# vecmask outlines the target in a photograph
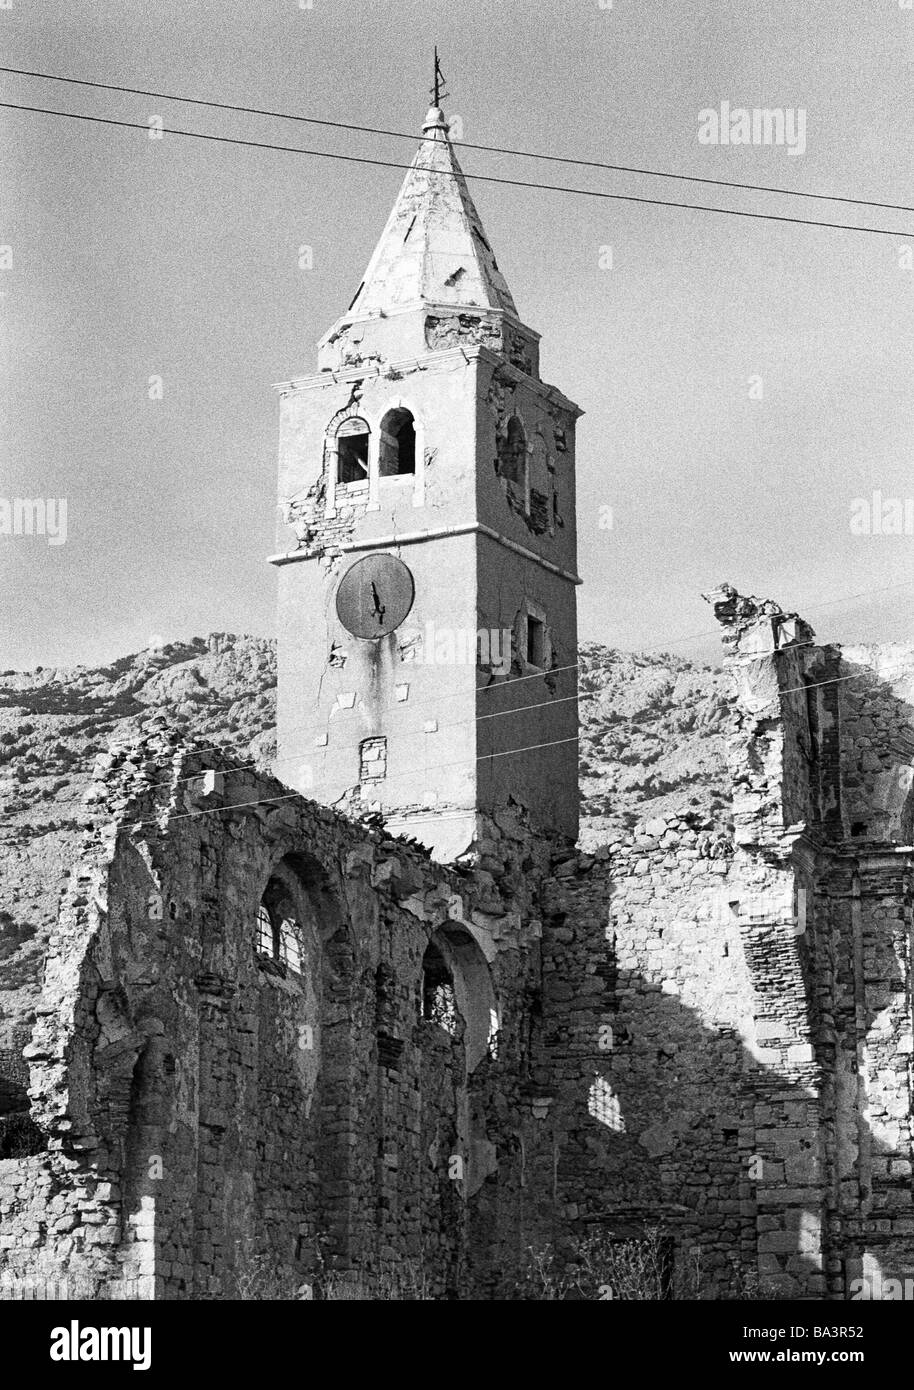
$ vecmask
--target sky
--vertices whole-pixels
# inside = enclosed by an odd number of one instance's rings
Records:
[[[695,0],[686,6],[667,0],[311,0],[194,0],[14,0],[0,9],[4,64],[412,133],[412,139],[374,136],[0,74],[0,100],[167,126],[165,137],[0,108],[0,521],[3,499],[67,499],[66,536],[0,534],[0,669],[100,663],[149,645],[219,631],[272,634],[278,402],[272,384],[315,369],[315,343],[350,302],[403,178],[399,170],[169,136],[170,126],[404,163],[413,157],[426,108],[436,42],[465,141],[822,194],[912,206],[914,15],[900,0]],[[868,513],[913,497],[914,214],[463,151],[464,171],[682,202],[885,228],[883,236],[469,181],[485,227],[524,321],[542,333],[542,374],[586,411],[578,426],[579,627],[581,638],[715,661],[720,650],[703,593],[723,580],[803,613],[825,641],[910,640],[914,534],[879,534]],[[806,113],[805,146],[700,143],[701,112],[724,104]]]

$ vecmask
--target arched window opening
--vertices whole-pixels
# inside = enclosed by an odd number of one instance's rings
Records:
[[[369,428],[365,421],[357,417],[350,417],[341,424],[336,434],[337,456],[336,482],[341,485],[367,483],[368,477]]]
[[[412,475],[416,470],[416,439],[414,419],[411,413],[404,408],[396,408],[387,413],[381,423],[379,453],[379,473],[381,477]]]
[[[438,1025],[452,1036],[457,1036],[460,1024],[453,978],[440,951],[434,944],[430,943],[423,959],[422,982],[422,1020]]]
[[[274,945],[273,926],[270,915],[265,906],[262,902],[258,910],[257,923],[257,949],[259,953],[272,958],[274,953]]]
[[[296,974],[302,974],[302,935],[295,908],[283,883],[277,879],[271,879],[258,909],[255,938],[257,954],[280,963]]]
[[[522,487],[526,484],[526,440],[523,427],[519,419],[513,415],[508,423],[507,431],[500,441],[498,447],[497,468],[500,475],[510,482]]]
[[[498,1059],[500,1015],[489,968],[480,946],[463,924],[450,921],[437,931],[427,945],[423,958],[420,980],[419,1016],[422,1021],[436,1024],[463,1044],[468,1076],[487,1056],[494,1061]]]
[[[489,1007],[489,1026],[487,1038],[487,1055],[493,1061],[497,1061],[499,1056],[500,1028],[500,1022],[497,1008]]]

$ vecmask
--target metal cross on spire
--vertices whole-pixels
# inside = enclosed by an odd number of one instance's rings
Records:
[[[438,55],[437,46],[434,47],[434,82],[431,91],[434,107],[440,107],[441,100],[450,95],[443,88],[446,79],[441,69]]]

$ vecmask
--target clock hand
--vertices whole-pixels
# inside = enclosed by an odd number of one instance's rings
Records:
[[[372,581],[371,586],[374,602],[374,611],[378,618],[379,625],[383,624],[384,615],[386,610],[382,604],[374,581]]]

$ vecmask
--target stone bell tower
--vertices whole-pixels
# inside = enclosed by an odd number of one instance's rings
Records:
[[[575,428],[579,408],[539,376],[539,336],[521,321],[460,169],[440,106],[428,111],[418,150],[360,285],[346,311],[319,344],[317,373],[280,384],[280,522],[278,660],[278,777],[316,800],[356,813],[380,811],[393,831],[415,836],[447,862],[485,834],[485,818],[516,814],[540,830],[575,838],[578,826],[576,633]]]

